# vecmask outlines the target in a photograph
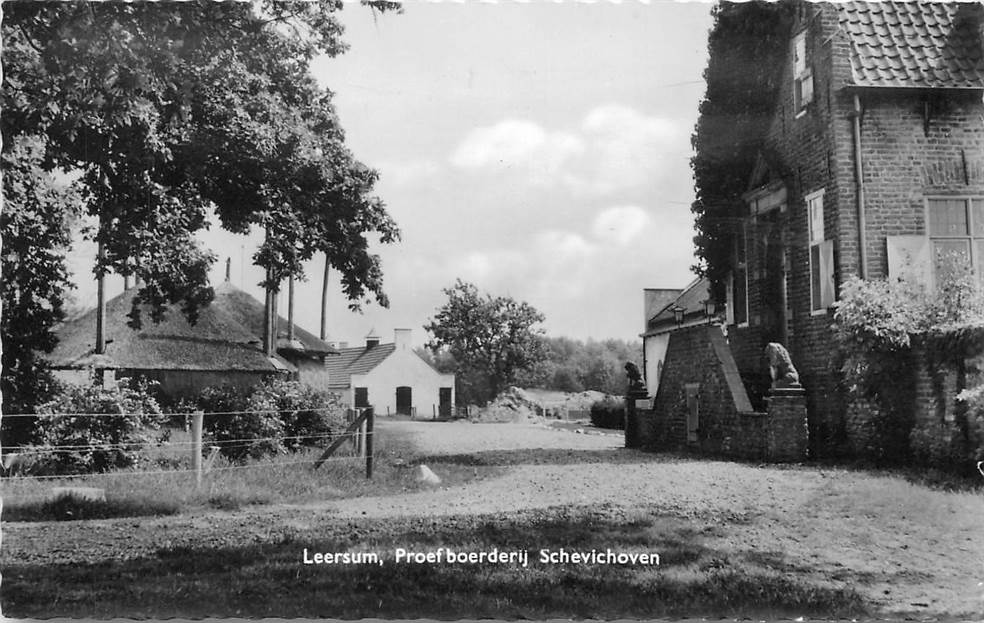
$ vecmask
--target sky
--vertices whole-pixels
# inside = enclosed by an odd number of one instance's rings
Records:
[[[331,90],[347,142],[357,159],[380,171],[376,192],[403,233],[400,243],[372,247],[381,255],[388,309],[369,303],[360,313],[349,311],[335,272],[330,280],[328,331],[332,341],[358,344],[372,330],[391,342],[394,328],[411,328],[414,343],[421,345],[428,339],[423,327],[447,299],[443,291],[460,278],[493,295],[525,301],[544,313],[546,334],[581,339],[636,339],[643,330],[643,288],[684,286],[693,279],[691,137],[702,95],[711,4],[697,2],[483,3],[473,2],[407,3],[403,14],[377,14],[357,4],[347,4],[342,14],[349,50],[340,57],[317,59],[311,69],[321,85]],[[249,264],[258,237],[233,236],[215,227],[200,238],[221,257],[211,274],[215,286],[225,277],[225,258],[231,258],[233,283],[262,299],[260,271]],[[297,324],[318,333],[323,258],[306,265],[308,280],[295,285]],[[81,305],[95,305],[95,286],[86,266],[93,245],[81,244],[72,254]],[[122,278],[109,278],[109,295],[122,291]]]

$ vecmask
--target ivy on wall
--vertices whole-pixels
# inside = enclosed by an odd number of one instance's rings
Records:
[[[734,233],[742,213],[741,195],[746,189],[769,122],[776,105],[781,72],[777,72],[788,54],[789,33],[793,19],[793,4],[788,2],[774,3],[755,1],[746,3],[721,3],[713,9],[714,24],[708,39],[709,63],[703,74],[708,88],[698,110],[700,115],[691,141],[695,154],[691,161],[695,179],[696,199],[691,208],[695,216],[697,264],[693,268],[699,275],[708,277],[712,284],[712,293],[719,303],[724,301],[724,280],[729,270]]]

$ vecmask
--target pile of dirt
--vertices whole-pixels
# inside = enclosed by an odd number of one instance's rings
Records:
[[[478,410],[471,418],[478,421],[506,422],[539,421],[545,419],[562,418],[573,412],[587,413],[593,403],[607,397],[605,393],[593,390],[574,393],[546,390],[509,387],[487,406]]]
[[[477,414],[472,419],[489,422],[510,422],[533,421],[539,419],[537,402],[529,397],[523,389],[516,387],[511,387],[497,395],[495,400],[489,403],[486,407],[479,409]]]

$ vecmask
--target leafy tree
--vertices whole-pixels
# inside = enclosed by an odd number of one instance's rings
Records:
[[[22,136],[5,146],[2,153],[4,206],[0,218],[2,241],[0,292],[2,299],[0,330],[3,342],[2,363],[3,373],[0,379],[4,411],[8,413],[30,413],[37,402],[46,400],[54,390],[54,384],[39,354],[51,350],[55,343],[49,328],[64,318],[63,300],[69,285],[64,254],[70,241],[70,225],[81,210],[80,198],[74,188],[43,169],[44,139],[34,136]],[[5,446],[29,442],[34,426],[33,418],[12,418],[2,420],[2,439]]]
[[[447,351],[459,365],[457,373],[463,375],[461,392],[486,403],[517,378],[518,373],[542,360],[545,354],[542,340],[543,330],[535,326],[545,319],[540,312],[525,302],[518,302],[509,297],[494,297],[489,294],[480,294],[476,287],[459,279],[454,286],[443,290],[449,299],[424,328],[434,336],[426,345],[434,352]]]
[[[239,234],[261,227],[267,235],[253,260],[268,271],[264,285],[276,289],[289,274],[303,279],[301,263],[322,252],[342,275],[343,289],[355,308],[370,295],[386,306],[378,255],[368,252],[370,234],[388,244],[400,235],[380,200],[371,194],[378,175],[349,153],[329,93],[319,87],[309,72],[310,61],[318,54],[336,55],[344,50],[338,17],[341,1],[222,3],[201,0],[181,3],[106,3],[100,2],[4,3],[4,83],[0,96],[5,182],[24,190],[38,185],[44,173],[60,169],[78,177],[75,185],[97,223],[91,235],[102,247],[94,272],[138,275],[142,283],[130,317],[136,327],[141,321],[138,304],[147,304],[154,320],[161,319],[167,304],[178,303],[193,322],[198,308],[213,297],[206,276],[215,256],[197,244],[194,233],[209,226],[208,215],[213,210],[223,228]],[[41,221],[52,223],[53,250],[68,244],[58,233],[75,204],[53,202],[27,190],[6,197],[6,207],[35,228],[4,224],[3,248],[28,247]],[[50,329],[60,313],[66,281],[61,259],[43,273],[47,284],[21,282],[20,296],[32,297],[49,315],[35,314],[37,335],[4,334],[5,348],[25,350],[50,347]],[[31,143],[33,166],[6,168],[27,143]],[[376,11],[394,8],[393,2],[368,2]],[[4,288],[4,307],[15,302]]]

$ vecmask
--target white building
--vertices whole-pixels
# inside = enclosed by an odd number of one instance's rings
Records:
[[[455,374],[441,374],[413,350],[410,329],[395,329],[394,343],[380,344],[378,336],[371,332],[364,346],[338,349],[341,355],[328,358],[326,364],[329,376],[329,389],[341,395],[342,402],[357,408],[372,406],[377,414],[414,414],[420,417],[430,417],[436,415],[450,415],[454,400]]]

